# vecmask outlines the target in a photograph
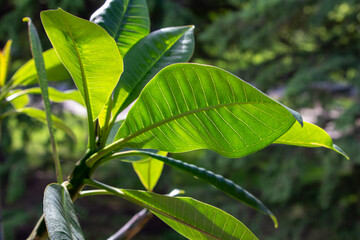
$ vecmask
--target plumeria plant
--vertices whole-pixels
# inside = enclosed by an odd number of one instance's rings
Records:
[[[8,87],[15,83],[32,83],[39,79],[40,90],[23,90],[13,94],[24,95],[42,91],[50,134],[52,130],[49,99],[73,99],[83,104],[87,111],[88,133],[88,149],[76,164],[71,175],[63,181],[59,158],[56,152],[56,143],[52,136],[57,179],[57,183],[48,184],[44,194],[43,214],[28,239],[85,239],[72,203],[78,198],[99,195],[114,195],[140,206],[159,218],[180,234],[189,239],[257,239],[255,235],[242,223],[234,217],[215,207],[189,197],[157,194],[153,190],[161,174],[164,163],[210,184],[231,197],[271,217],[277,228],[277,218],[260,200],[230,180],[201,167],[168,157],[168,153],[178,153],[201,149],[209,149],[229,158],[240,158],[260,150],[271,144],[282,144],[309,147],[326,147],[346,156],[323,129],[303,121],[299,113],[276,101],[238,77],[218,67],[186,62],[191,58],[194,48],[194,26],[168,27],[150,33],[150,23],[146,0],[109,0],[91,16],[90,21],[76,17],[60,9],[41,12],[41,21],[53,48],[43,53],[35,27],[28,18],[31,47],[34,58],[17,71],[8,83]],[[130,161],[146,190],[121,189],[121,182],[116,186],[111,186],[93,178],[93,174],[99,166],[116,159],[122,161]],[[47,87],[47,81],[67,79],[70,75],[78,89],[69,95]],[[13,96],[4,90],[4,99]],[[126,119],[120,119],[119,114],[126,115]]]

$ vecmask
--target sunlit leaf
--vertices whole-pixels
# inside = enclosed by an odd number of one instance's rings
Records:
[[[47,34],[58,56],[70,73],[83,98],[89,114],[93,119],[97,118],[110,96],[119,78],[123,68],[122,59],[113,38],[111,38],[105,30],[99,26],[86,20],[74,16],[60,9],[44,11],[41,14],[41,19]]]
[[[137,174],[143,185],[148,191],[152,191],[153,189],[156,185],[161,175],[163,168],[163,162],[158,160],[154,159],[150,156],[150,157],[144,159],[140,161],[133,162],[132,164],[134,169]],[[159,155],[165,156],[168,154],[165,152],[161,152],[161,151],[156,154]]]
[[[347,155],[341,148],[334,144],[330,136],[321,128],[313,124],[305,122],[302,128],[300,124],[296,123],[292,126],[293,127],[273,143],[291,145],[306,147],[324,147],[335,151],[342,155],[346,158],[349,159]]]
[[[29,103],[30,99],[28,95],[29,94],[23,93],[22,94],[23,90],[19,90],[17,89],[9,92],[8,96],[6,97],[6,101],[10,102],[12,106],[16,109],[21,108],[23,108]]]
[[[150,148],[170,152],[182,152],[200,149],[210,149],[228,157],[242,157],[266,147],[290,129],[296,119],[300,120],[299,115],[289,110],[239,78],[225,71],[215,67],[195,64],[175,64],[165,68],[151,80],[142,92],[139,98],[130,110],[124,123],[116,136],[117,142],[112,147]]]
[[[13,111],[9,111],[1,115],[0,114],[0,119],[2,119],[8,116],[12,115],[21,114],[25,114],[42,122],[46,124],[47,123],[46,118],[45,112],[39,109],[34,108],[30,107],[25,107],[27,108],[23,108],[17,109]],[[52,116],[52,120],[55,128],[59,129],[63,131],[70,137],[75,141],[76,141],[76,137],[72,130],[60,119],[53,115]]]
[[[150,23],[148,10],[146,0],[107,0],[102,7],[97,10],[90,18],[91,21],[101,26],[108,32],[110,36],[114,38],[117,43],[119,49],[122,56],[124,56],[131,47],[139,40],[145,36],[150,32]]]
[[[49,49],[43,53],[43,56],[48,79],[50,81],[61,81],[66,80],[72,78],[58,57],[53,49]],[[13,84],[15,85],[25,85],[23,86],[34,84],[37,82],[37,75],[34,62],[34,59],[31,59],[20,68],[16,72],[12,77]]]
[[[83,105],[83,101],[79,92],[80,91],[74,90],[70,90],[63,92],[60,91],[54,88],[49,87],[48,89],[49,95],[50,100],[54,102],[62,102],[66,101],[71,100],[78,102],[78,103]],[[12,101],[15,99],[24,95],[33,94],[40,94],[41,92],[40,88],[36,87],[32,88],[30,88],[23,90],[19,91],[15,91],[10,95],[7,98],[8,101]]]
[[[44,195],[44,200],[43,207],[45,219],[46,227],[47,228],[50,240],[80,240],[85,239],[82,232],[79,222],[76,215],[72,201],[68,192],[66,188],[59,184],[51,184],[46,187]]]
[[[5,83],[7,76],[8,73],[10,60],[11,56],[10,52],[12,43],[12,40],[8,40],[4,47],[2,51],[0,49],[0,87],[2,87]]]
[[[193,36],[194,26],[184,26],[182,27],[176,27],[164,28],[153,32],[141,40],[131,48],[124,58],[124,73],[121,77],[114,91],[114,106],[113,115],[116,116],[137,98],[145,85],[163,68],[173,63],[186,62],[190,59],[194,49],[194,41]]]

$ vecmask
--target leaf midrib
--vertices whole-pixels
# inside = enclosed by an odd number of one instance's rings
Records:
[[[76,55],[78,59],[80,67],[80,71],[81,71],[83,87],[84,91],[86,108],[88,109],[88,118],[92,119],[91,120],[92,123],[93,121],[91,104],[90,103],[90,98],[88,90],[87,80],[84,67],[80,54],[77,44],[73,35],[72,36],[72,32],[70,31],[68,23],[66,19],[63,15],[63,13],[62,12],[61,16],[68,32],[71,40],[72,40]]]
[[[146,132],[157,127],[177,119],[193,114],[203,111],[206,111],[223,107],[236,105],[255,104],[267,104],[278,105],[277,103],[269,102],[255,102],[250,101],[246,102],[239,102],[227,103],[209,106],[207,107],[199,108],[176,115],[173,116],[162,120],[148,126],[122,139],[123,144],[125,144],[129,141]],[[122,128],[120,128],[119,131],[120,132]],[[125,125],[122,126],[125,128]]]
[[[117,44],[118,43],[119,37],[118,38],[120,30],[122,25],[122,23],[125,17],[126,12],[127,14],[129,3],[133,0],[129,0],[128,2],[127,0],[126,8],[124,5],[124,8],[123,15],[122,15],[120,20],[118,24],[117,23],[116,31],[113,33],[116,35],[112,36],[115,40]]]
[[[66,226],[68,230],[68,231],[71,235],[71,237],[73,237],[73,233],[72,233],[68,213],[67,209],[66,198],[66,193],[64,188],[62,186],[61,193],[61,198],[62,202],[61,200],[62,207],[64,211],[64,215],[63,215],[66,222]]]
[[[162,215],[170,219],[187,226],[203,234],[219,240],[223,240],[222,239],[201,229],[182,220],[176,217],[171,215],[160,209],[153,206],[147,204],[139,200],[135,197],[128,196],[127,194],[123,193],[125,197],[131,198],[134,200],[132,201],[138,202],[142,205],[150,210]]]

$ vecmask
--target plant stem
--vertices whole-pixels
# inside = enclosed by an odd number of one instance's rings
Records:
[[[80,192],[84,186],[84,181],[85,179],[90,177],[94,169],[90,169],[90,168],[86,166],[86,161],[92,153],[91,151],[88,151],[83,157],[76,165],[69,179],[70,184],[67,185],[68,190],[71,197],[72,201],[75,201],[78,197]],[[45,223],[44,216],[42,215],[27,240],[42,240],[47,239],[47,231]]]
[[[133,238],[145,225],[153,216],[154,215],[147,210],[148,209],[143,209],[132,217],[125,225],[114,234],[107,239],[108,240],[115,240],[124,239],[129,240]]]

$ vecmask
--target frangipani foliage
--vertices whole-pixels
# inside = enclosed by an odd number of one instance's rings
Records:
[[[41,21],[54,48],[42,53],[33,48],[34,58],[16,73],[11,81],[19,85],[32,82],[37,75],[34,66],[43,58],[48,80],[61,80],[71,76],[87,111],[89,140],[88,149],[83,158],[79,160],[67,181],[49,185],[45,191],[44,204],[44,215],[35,228],[29,239],[44,239],[48,236],[52,239],[84,239],[72,202],[81,197],[105,194],[118,196],[147,209],[175,230],[189,239],[258,239],[247,227],[234,217],[213,206],[188,197],[165,196],[152,192],[165,164],[189,174],[208,183],[237,200],[269,216],[277,227],[276,217],[260,200],[230,180],[208,170],[167,156],[170,153],[185,152],[200,149],[209,149],[227,157],[236,158],[243,157],[260,150],[273,143],[310,147],[327,147],[347,157],[345,153],[333,143],[328,134],[319,127],[303,121],[299,113],[274,100],[237,76],[217,67],[186,62],[190,59],[194,49],[194,26],[187,26],[164,28],[150,33],[149,17],[145,0],[109,0],[91,16],[90,21],[76,17],[60,9],[41,12]],[[134,168],[146,190],[128,190],[98,182],[91,177],[97,167],[115,159],[133,164]],[[61,97],[77,100],[74,96],[49,90],[50,99]],[[118,115],[126,111],[126,120],[118,121]],[[83,190],[84,186],[90,186],[93,190]],[[24,67],[27,74],[20,74]]]

